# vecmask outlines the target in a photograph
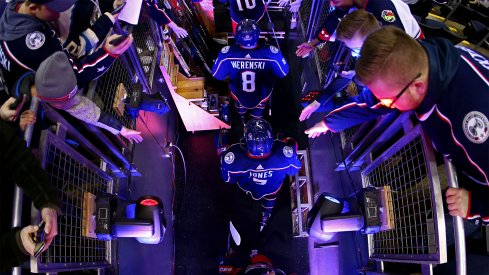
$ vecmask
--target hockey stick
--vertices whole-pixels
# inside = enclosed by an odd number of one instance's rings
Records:
[[[278,42],[277,36],[274,28],[274,24],[271,19],[270,14],[269,14],[267,5],[264,0],[262,0],[263,3],[265,7],[265,12],[267,15],[269,22],[271,26],[274,37],[276,42],[277,47],[281,52],[280,46]]]

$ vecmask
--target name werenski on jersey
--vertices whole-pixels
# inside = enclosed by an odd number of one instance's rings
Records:
[[[231,64],[234,69],[258,69],[262,70],[266,68],[265,67],[266,62],[256,61],[231,61]]]
[[[262,172],[250,172],[249,178],[253,178],[262,179],[269,178],[273,176],[273,171],[266,171]]]

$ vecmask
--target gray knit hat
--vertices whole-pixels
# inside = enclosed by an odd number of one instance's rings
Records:
[[[35,74],[35,84],[39,98],[44,101],[58,102],[67,100],[76,95],[78,89],[77,86],[77,80],[72,67],[68,59],[67,54],[62,51],[58,51],[42,62]]]

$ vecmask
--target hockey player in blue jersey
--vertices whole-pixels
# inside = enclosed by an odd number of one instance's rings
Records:
[[[287,175],[291,176],[297,173],[301,167],[301,163],[297,156],[296,151],[295,144],[292,146],[285,142],[278,140],[273,140],[272,130],[268,122],[262,119],[252,119],[246,123],[244,135],[246,147],[241,144],[236,144],[232,145],[222,154],[221,161],[221,168],[222,178],[229,183],[237,183],[238,187],[248,194],[255,200],[260,201],[263,208],[262,219],[262,226],[264,226],[274,207],[276,196],[281,187],[283,182]]]
[[[235,101],[235,105],[240,115],[244,116],[249,109],[252,117],[261,118],[267,101],[269,100],[276,78],[280,78],[284,77],[288,74],[289,68],[287,61],[276,47],[268,45],[262,45],[258,44],[260,30],[256,21],[247,19],[239,22],[237,29],[236,42],[240,45],[225,46],[221,51],[213,67],[212,72],[213,76],[219,80],[224,80],[228,77],[231,79],[229,84],[231,95]]]
[[[220,0],[220,2],[225,3],[229,3],[230,7],[230,15],[232,22],[232,27],[233,33],[236,33],[237,24],[243,20],[248,19],[254,20],[258,22],[263,16],[265,12],[266,6],[264,0]]]

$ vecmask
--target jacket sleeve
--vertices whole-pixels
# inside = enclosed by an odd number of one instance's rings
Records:
[[[42,62],[57,51],[64,51],[58,37],[52,29],[50,29],[41,33],[46,41],[37,43],[42,44],[35,47],[32,45],[28,46],[26,40],[25,36],[7,43],[9,54],[18,65],[30,71],[36,71]],[[72,66],[77,77],[77,81],[80,87],[86,83],[99,77],[110,67],[117,57],[108,53],[103,47],[92,54],[80,59],[70,59]]]
[[[122,123],[117,119],[104,112],[102,112],[98,106],[88,98],[82,96],[76,95],[70,107],[62,110],[67,112],[74,117],[80,120],[85,122],[107,130],[115,135],[119,134],[122,128]]]
[[[6,271],[12,267],[18,266],[22,263],[28,260],[28,256],[22,252],[24,251],[18,246],[21,245],[20,238],[20,232],[21,228],[12,228],[11,230],[0,235],[0,250],[2,253],[0,259],[0,272]]]
[[[167,15],[163,9],[162,9],[157,5],[148,0],[144,0],[143,5],[146,9],[150,17],[160,26],[164,26],[168,24],[172,21],[168,15]]]
[[[324,122],[329,129],[334,132],[339,132],[351,127],[376,118],[392,111],[393,110],[383,107],[368,89],[362,91],[359,95],[352,97],[332,111],[326,115],[323,119]]]
[[[231,151],[228,150],[223,153],[220,160],[221,164],[221,175],[223,180],[228,183],[237,183],[240,177],[240,174],[231,172],[234,165],[237,160],[235,155],[236,154]]]
[[[469,207],[468,212],[466,218],[474,221],[478,221],[485,225],[489,225],[489,189],[488,187],[476,184],[472,184],[475,185],[471,187],[469,193]]]
[[[26,148],[25,142],[17,135],[17,131],[11,126],[0,120],[1,144],[0,152],[2,152],[1,158],[3,165],[6,165],[6,170],[10,172],[11,177],[19,187],[23,189],[24,193],[31,198],[36,208],[41,209],[47,205],[56,207],[59,213],[62,205],[56,189],[51,183],[47,175],[40,166],[39,162],[32,154],[30,149]]]
[[[321,29],[317,33],[315,37],[316,38],[322,42],[325,42],[330,41],[331,38],[336,31],[336,29],[339,23],[340,18],[341,18],[348,12],[337,9],[336,9],[329,14],[325,20],[325,21]]]

